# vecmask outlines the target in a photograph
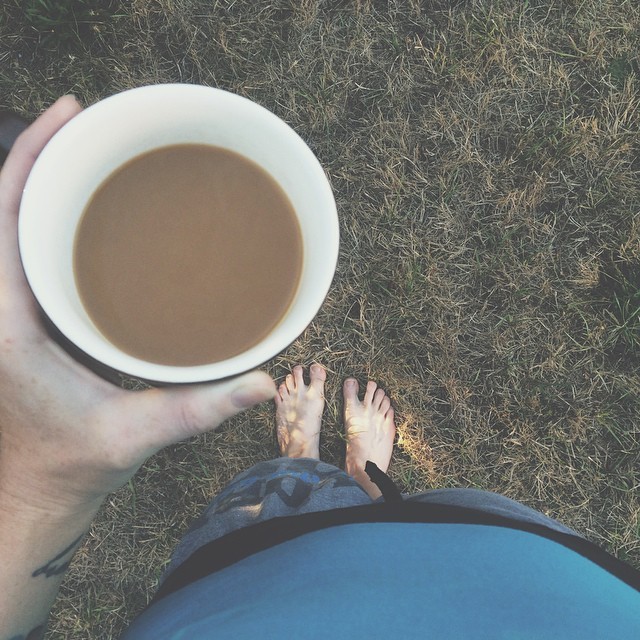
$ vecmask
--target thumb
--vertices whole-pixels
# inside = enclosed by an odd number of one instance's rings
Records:
[[[142,455],[150,455],[163,447],[216,428],[225,420],[255,405],[273,398],[276,392],[275,384],[269,375],[260,371],[254,371],[232,379],[216,383],[175,388],[152,389],[135,394],[138,398],[136,404],[137,423],[135,427],[143,441],[139,443]]]

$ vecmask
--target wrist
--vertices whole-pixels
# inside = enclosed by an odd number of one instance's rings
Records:
[[[4,595],[0,599],[0,635],[7,632],[10,637],[31,637],[32,630],[44,629],[46,619],[61,582],[99,507],[99,502],[70,500],[67,494],[61,496],[51,491],[35,494],[30,487],[4,482],[0,487],[0,554],[4,567],[0,575],[0,591]]]
[[[16,490],[0,485],[0,519],[5,520],[9,519],[15,522],[46,524],[56,526],[72,527],[76,529],[87,529],[100,508],[103,500],[77,500],[69,496],[59,496],[52,492],[45,494],[35,495],[28,491]]]
[[[68,521],[83,520],[90,521],[98,510],[106,494],[81,490],[71,484],[62,477],[32,469],[28,465],[12,464],[0,457],[0,518],[10,513],[15,517]]]

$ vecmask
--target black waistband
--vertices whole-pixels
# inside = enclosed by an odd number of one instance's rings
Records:
[[[383,522],[476,524],[506,527],[529,532],[557,542],[587,558],[640,592],[640,572],[612,556],[596,545],[578,536],[559,532],[542,525],[528,523],[465,507],[405,501],[394,501],[276,518],[235,531],[213,541],[198,549],[166,579],[156,594],[152,604],[183,587],[254,554],[308,533],[327,528],[346,524]]]

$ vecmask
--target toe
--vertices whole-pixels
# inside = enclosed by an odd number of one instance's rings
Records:
[[[320,393],[322,393],[324,388],[324,383],[326,379],[326,370],[319,364],[315,363],[310,366],[310,383],[313,388]]]
[[[377,386],[376,382],[372,381],[368,381],[364,398],[364,404],[369,406],[372,402],[373,398]]]
[[[391,406],[386,413],[385,417],[385,421],[389,428],[395,432],[394,414],[394,410]]]
[[[383,415],[387,413],[390,408],[391,404],[391,402],[388,396],[385,396],[381,402],[379,410]]]
[[[277,400],[278,398],[282,401],[287,397],[289,392],[288,391],[286,384],[283,382],[278,388],[278,393],[276,396]]]
[[[317,363],[313,363],[310,368],[310,375],[311,379],[318,379],[322,381],[326,381],[326,372],[325,368],[321,365]]]
[[[285,383],[289,393],[295,391],[296,387],[294,377],[292,374],[288,374],[285,379]]]
[[[375,393],[373,398],[372,405],[374,409],[378,410],[380,407],[385,397],[385,393],[383,389],[378,388]]]
[[[301,389],[304,387],[303,370],[302,366],[296,365],[293,370],[293,374],[295,385],[297,389]]]
[[[354,378],[347,378],[344,383],[343,387],[343,391],[345,402],[353,402],[358,400],[358,396],[359,386],[358,381]]]

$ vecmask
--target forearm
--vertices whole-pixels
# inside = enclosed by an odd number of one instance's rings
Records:
[[[99,504],[85,505],[72,508],[67,506],[51,505],[51,509],[42,508],[47,499],[41,496],[37,506],[33,506],[28,496],[21,499],[16,493],[0,486],[0,593],[0,640],[34,640],[42,637],[50,609],[54,601],[63,577],[73,556],[97,511]]]

